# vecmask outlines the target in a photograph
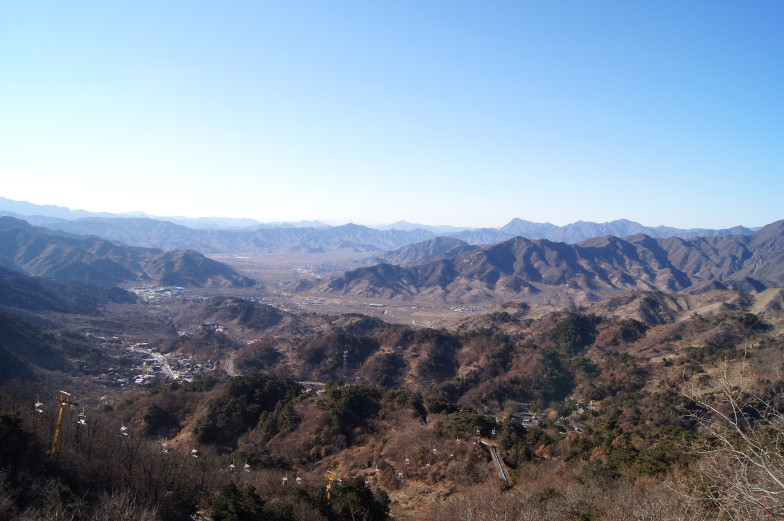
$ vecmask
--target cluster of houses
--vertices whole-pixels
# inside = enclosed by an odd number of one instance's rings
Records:
[[[517,404],[511,413],[504,412],[495,417],[496,421],[502,422],[509,421],[519,424],[526,427],[534,426],[538,426],[540,422],[539,417],[531,411],[529,404]]]
[[[194,375],[216,372],[220,370],[220,364],[218,360],[208,360],[204,362],[196,362],[192,359],[180,353],[172,353],[167,355],[167,361],[172,371],[178,379],[190,380]]]
[[[191,380],[196,375],[215,372],[220,370],[219,360],[209,360],[205,362],[197,362],[187,356],[180,353],[171,353],[164,355],[153,351],[147,343],[137,343],[132,345],[125,346],[125,354],[122,362],[99,373],[92,371],[86,366],[81,368],[87,372],[92,374],[94,379],[110,386],[124,387],[132,385],[142,385],[150,381],[160,379],[168,380],[173,379]],[[121,345],[120,339],[116,337],[110,339],[102,338],[95,339],[98,343],[105,345],[113,343]]]
[[[481,306],[472,306],[454,307],[450,307],[449,310],[453,312],[460,313],[475,313],[487,310],[491,306],[485,305]]]
[[[212,331],[221,332],[225,331],[227,329],[225,326],[215,323],[203,323],[201,324],[200,324],[199,328],[203,330],[208,330]],[[182,333],[183,335],[186,333]]]
[[[144,300],[148,302],[158,302],[165,299],[181,296],[184,288],[180,287],[147,287],[143,288],[130,288],[131,291]]]
[[[303,265],[292,268],[293,271],[299,274],[303,274],[316,275],[316,278],[320,278],[320,274],[325,274],[344,273],[349,267],[333,263],[322,263],[315,265]]]
[[[600,404],[591,400],[586,404],[576,404],[576,408],[572,414],[567,418],[560,418],[554,422],[555,427],[559,433],[564,434],[571,432],[579,434],[583,433],[585,429],[585,424],[575,422],[582,417],[588,411],[598,410]],[[516,404],[511,412],[505,412],[495,417],[496,421],[502,422],[506,421],[510,421],[526,427],[539,426],[540,422],[540,418],[531,409],[530,404]]]

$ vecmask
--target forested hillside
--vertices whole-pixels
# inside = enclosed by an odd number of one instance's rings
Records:
[[[46,384],[7,380],[0,401],[0,426],[3,438],[1,519],[122,519],[185,520],[198,511],[209,519],[341,520],[346,519],[492,519],[495,512],[560,520],[680,519],[775,519],[780,513],[775,478],[782,475],[774,440],[779,428],[783,297],[780,289],[756,294],[717,292],[691,296],[644,292],[602,302],[590,308],[563,310],[536,317],[526,305],[472,317],[451,329],[412,328],[353,313],[340,316],[294,315],[237,298],[215,298],[190,303],[172,318],[178,326],[209,321],[211,328],[159,343],[161,353],[186,353],[196,360],[231,355],[234,378],[221,371],[184,381],[152,380],[143,386],[65,409],[62,448],[57,463],[46,463],[60,406],[46,395],[36,407],[31,398]],[[60,337],[18,322],[8,322],[6,337],[18,360],[29,360],[36,371],[64,370],[73,355]],[[758,464],[768,465],[771,474],[750,472]],[[49,345],[43,359],[30,348]],[[721,449],[736,448],[730,461]],[[16,378],[30,377],[22,367]]]

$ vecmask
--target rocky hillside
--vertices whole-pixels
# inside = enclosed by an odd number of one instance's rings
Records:
[[[385,263],[404,266],[408,265],[423,264],[443,259],[453,258],[460,254],[479,249],[479,246],[473,246],[464,241],[458,239],[447,237],[436,237],[429,240],[407,245],[395,250],[386,252],[374,258],[375,263]]]
[[[167,436],[182,447],[216,452],[228,464],[234,459],[275,470],[278,490],[283,475],[322,483],[325,470],[345,479],[358,477],[391,496],[393,512],[421,519],[423,504],[462,496],[468,486],[497,482],[491,458],[476,442],[479,437],[496,441],[515,489],[534,482],[525,476],[574,476],[574,483],[594,483],[588,479],[602,479],[601,495],[619,484],[621,478],[648,484],[687,463],[682,437],[697,429],[685,416],[683,401],[673,389],[677,383],[718,381],[723,361],[742,358],[756,379],[776,378],[782,341],[781,289],[753,295],[735,291],[716,291],[696,295],[635,292],[576,311],[559,311],[531,319],[526,308],[518,307],[518,313],[497,312],[472,316],[453,329],[416,329],[350,313],[339,317],[305,316],[285,335],[279,329],[249,345],[225,347],[236,354],[237,376],[224,386],[217,386],[197,404],[182,406],[184,388],[159,388],[124,410],[134,424]],[[215,299],[192,309],[229,325],[228,336],[241,324],[254,325],[257,308],[233,299]],[[295,381],[342,379],[342,354],[348,355],[346,379],[354,385],[326,384],[323,394],[301,392]],[[540,423],[524,427],[498,419],[519,410],[519,403],[529,404]],[[540,479],[535,486],[546,490]]]
[[[334,316],[287,313],[239,298],[217,298],[140,307],[138,311],[172,323],[168,337],[148,344],[174,361],[182,356],[233,361],[231,371],[222,366],[211,375],[168,383],[161,378],[142,387],[106,392],[99,382],[80,372],[86,363],[99,364],[100,350],[73,357],[91,349],[85,338],[66,332],[53,333],[0,311],[0,375],[28,376],[26,370],[78,373],[67,388],[82,384],[80,400],[87,401],[87,427],[77,424],[78,409],[69,410],[60,465],[29,465],[33,469],[74,469],[70,481],[78,496],[98,501],[87,493],[105,482],[146,493],[146,504],[183,514],[160,519],[186,519],[199,508],[219,519],[252,509],[258,519],[304,520],[385,519],[388,508],[395,519],[472,519],[451,509],[472,500],[476,509],[491,508],[468,493],[481,486],[501,494],[489,443],[493,444],[511,481],[502,485],[509,509],[536,508],[530,519],[600,519],[610,521],[641,518],[617,510],[618,501],[631,494],[652,494],[662,487],[651,510],[687,498],[671,490],[701,470],[688,450],[701,431],[687,415],[689,407],[676,385],[717,385],[727,361],[742,361],[753,382],[770,382],[778,391],[784,326],[784,290],[770,289],[757,293],[723,290],[696,294],[637,291],[584,307],[541,314],[526,305],[507,304],[503,310],[470,316],[451,329],[412,328],[357,314]],[[26,406],[26,421],[52,425],[56,410],[49,403],[41,414]],[[206,493],[186,503],[167,504],[167,498],[178,498],[195,483]],[[15,512],[28,508],[20,485],[14,485]],[[47,429],[29,429],[42,437],[42,456],[50,441]],[[5,415],[0,427],[9,433],[12,417]],[[333,479],[330,502],[325,497],[327,480]],[[88,392],[102,397],[91,408]],[[106,359],[102,364],[117,368],[119,360]],[[3,398],[0,408],[16,402]],[[200,334],[182,334],[194,327]],[[11,450],[1,451],[8,462]]]
[[[430,296],[449,302],[476,303],[524,298],[528,302],[590,302],[635,290],[697,293],[713,289],[731,288],[755,291],[781,286],[784,281],[784,221],[779,221],[748,235],[655,239],[645,235],[634,235],[623,239],[612,236],[589,239],[574,245],[519,237],[474,251],[410,267],[380,265],[354,270],[314,288],[317,292],[388,298],[418,296]]]

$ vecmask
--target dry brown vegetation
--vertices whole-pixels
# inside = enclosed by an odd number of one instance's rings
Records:
[[[350,519],[361,510],[369,517],[373,499],[356,497],[349,480],[367,481],[380,505],[388,494],[392,516],[397,519],[549,519],[562,520],[669,519],[745,519],[758,510],[741,510],[725,502],[731,483],[716,480],[732,461],[722,452],[704,452],[724,431],[703,420],[723,382],[727,362],[742,364],[747,374],[744,390],[750,396],[767,396],[768,389],[778,389],[782,364],[782,291],[772,290],[763,293],[719,292],[677,297],[657,292],[640,292],[587,307],[550,312],[509,304],[499,310],[467,317],[454,327],[437,329],[392,324],[361,314],[322,315],[289,313],[232,297],[168,303],[142,311],[160,350],[185,353],[201,359],[234,357],[238,378],[219,374],[187,384],[158,384],[108,396],[101,407],[88,407],[89,426],[76,426],[76,410],[69,411],[61,460],[54,468],[44,462],[55,419],[52,411],[38,417],[31,413],[35,388],[5,389],[0,406],[5,428],[31,434],[18,451],[4,453],[0,519],[40,519],[63,510],[62,519],[104,519],[131,503],[151,519],[174,519],[197,504],[208,511],[222,508],[209,493],[196,492],[188,505],[171,504],[173,493],[198,486],[217,492],[227,481],[236,483],[236,500],[278,519]],[[513,412],[517,403],[529,403],[541,421],[538,427],[523,427],[500,421],[501,414]],[[488,452],[473,442],[479,437],[495,440],[512,482],[500,483]],[[348,386],[332,383],[323,394],[293,392],[297,380],[340,381],[346,351]],[[347,482],[342,506],[324,507],[326,475]],[[120,314],[78,319],[79,328],[110,331]],[[755,410],[763,412],[750,429],[778,429],[779,408],[762,410],[758,401]],[[778,515],[774,489],[757,519]],[[299,489],[281,487],[282,477],[304,479]],[[686,398],[680,389],[697,385],[704,393]],[[198,327],[206,321],[226,326],[223,332]],[[253,472],[228,471],[231,463],[240,468],[248,461]],[[699,495],[709,482],[718,496]],[[53,487],[62,487],[58,497],[45,504]],[[118,436],[120,424],[132,429],[128,438]],[[164,455],[160,444],[166,439],[171,451]],[[140,328],[127,339],[144,339]],[[74,387],[88,393],[88,385],[74,382]],[[11,416],[21,407],[20,424]],[[187,455],[196,447],[199,459]]]

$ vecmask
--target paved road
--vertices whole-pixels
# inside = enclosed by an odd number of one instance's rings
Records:
[[[173,380],[178,379],[178,375],[175,374],[171,368],[166,357],[162,354],[154,351],[149,351],[150,355],[158,360],[161,365],[163,373]]]

